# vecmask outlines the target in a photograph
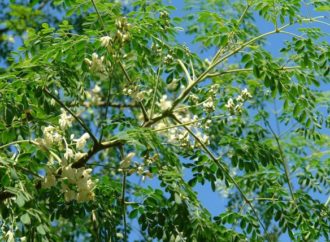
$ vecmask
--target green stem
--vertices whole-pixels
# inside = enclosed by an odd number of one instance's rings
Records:
[[[240,72],[248,72],[253,71],[253,68],[244,68],[240,69],[235,69],[218,72],[212,73],[210,73],[206,76],[208,77],[214,77],[223,75],[228,74]],[[294,70],[300,68],[300,66],[294,66],[290,67],[282,67],[276,70],[281,71],[285,71]]]
[[[194,133],[194,132],[184,125],[182,123],[176,116],[172,115],[171,114],[171,118],[176,122],[182,125],[194,138],[201,146],[203,149],[213,161],[222,171],[226,176],[235,186],[238,190],[245,202],[248,204],[255,215],[261,226],[264,230],[265,234],[267,232],[266,228],[263,224],[257,212],[253,206],[251,202],[247,197],[236,181],[233,176],[231,176],[228,170],[214,155],[206,146]]]
[[[84,122],[69,109],[62,101],[50,92],[49,93],[48,89],[44,88],[43,91],[48,95],[54,99],[59,105],[72,115],[75,119],[81,126],[90,136],[95,144],[97,144],[99,143],[97,139]]]
[[[153,117],[154,112],[155,100],[158,88],[160,77],[160,68],[161,70],[160,66],[157,71],[156,83],[154,91],[152,100],[152,104],[150,112],[150,119],[154,118]]]
[[[36,142],[32,140],[17,140],[19,141],[14,141],[10,143],[0,146],[0,150],[1,149],[8,147],[12,145],[23,143],[28,143],[33,144],[38,146],[39,144]]]
[[[277,144],[281,159],[284,167],[285,173],[285,174],[289,188],[290,194],[292,198],[293,201],[295,201],[295,200],[292,183],[291,182],[288,163],[287,162],[285,158],[284,153],[280,144],[278,136],[276,134],[267,120],[264,119],[264,120],[266,124],[269,128],[274,137]]]

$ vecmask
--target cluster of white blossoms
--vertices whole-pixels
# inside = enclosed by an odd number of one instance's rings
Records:
[[[107,77],[106,76],[106,71],[105,60],[104,56],[99,57],[97,53],[93,53],[92,55],[92,59],[91,60],[87,58],[84,59],[85,63],[89,66],[89,70],[93,73],[101,78]],[[107,64],[109,64],[108,62]]]
[[[95,104],[97,104],[102,101],[101,92],[101,88],[98,84],[94,84],[96,85],[90,90],[86,90],[85,92],[86,98],[89,102],[85,103],[88,105]]]
[[[235,114],[239,114],[242,112],[242,108],[245,101],[251,98],[252,98],[252,96],[248,91],[246,88],[242,90],[240,95],[234,100],[232,98],[228,99],[227,103],[225,106],[233,116]]]
[[[200,146],[199,142],[196,142],[195,138],[190,135],[188,131],[186,131],[183,127],[177,126],[169,127],[173,125],[165,121],[161,121],[156,124],[154,128],[157,130],[161,131],[163,135],[167,138],[168,142],[173,143],[171,144],[176,144],[182,147],[191,148]],[[197,127],[198,121],[198,117],[189,113],[185,112],[175,112],[175,116],[184,124],[191,127],[192,130],[200,141],[207,146],[209,143],[209,136],[205,134]]]
[[[71,166],[73,161],[77,161],[82,158],[88,154],[81,152],[76,152],[72,149],[66,144],[67,147],[62,159],[58,161],[61,169],[56,169],[50,165],[54,165],[53,161],[49,161],[49,165],[46,169],[46,175],[42,183],[42,188],[50,188],[54,186],[60,181],[63,194],[66,202],[73,200],[77,200],[79,202],[83,202],[88,201],[94,199],[95,195],[93,191],[95,187],[95,183],[91,179],[91,175],[92,169],[85,169],[84,167],[76,169]],[[85,133],[78,139],[73,139],[73,135],[71,138],[75,143],[77,151],[83,149],[86,143],[89,138],[89,134]],[[57,172],[60,170],[62,172]]]
[[[160,107],[161,111],[165,111],[171,108],[172,106],[172,101],[168,99],[167,95],[163,95],[160,100],[160,101],[156,104]]]
[[[50,147],[54,145],[58,145],[61,146],[63,138],[59,131],[54,126],[48,125],[50,126],[44,127],[42,128],[43,134],[43,138],[38,138],[35,140],[40,146],[45,147]]]
[[[203,105],[202,103],[204,109],[205,109],[206,112],[213,112],[215,109],[215,105],[214,101],[212,97],[209,97],[204,103],[203,101]]]
[[[61,129],[65,129],[72,126],[72,123],[74,119],[72,115],[68,114],[62,107],[61,109],[61,113],[59,121],[59,124]]]
[[[92,171],[91,169],[86,169],[83,167],[78,169],[72,168],[72,164],[87,155],[83,150],[90,136],[88,133],[84,133],[80,138],[74,139],[74,134],[71,135],[70,139],[66,140],[64,133],[72,124],[74,118],[63,109],[61,109],[62,112],[59,119],[59,127],[49,126],[43,128],[43,138],[36,139],[36,142],[43,148],[47,149],[51,147],[55,148],[64,153],[62,157],[52,152],[49,160],[45,169],[46,174],[42,182],[42,188],[47,189],[57,185],[57,182],[61,184],[63,194],[64,194],[65,201],[77,200],[79,202],[85,202],[94,199],[95,195],[93,191],[95,187],[95,183],[91,179],[90,175]],[[57,163],[54,163],[56,159]]]
[[[130,36],[128,31],[131,26],[127,21],[127,20],[124,16],[123,18],[117,19],[116,22],[117,31],[116,34],[116,38],[121,42],[119,43],[123,43],[129,40]]]
[[[104,47],[111,47],[111,46],[113,39],[109,36],[104,36],[100,38],[101,46]]]
[[[127,174],[131,174],[135,173],[141,176],[143,181],[146,177],[152,177],[152,173],[146,168],[149,166],[157,159],[158,159],[158,156],[156,155],[152,157],[145,158],[143,163],[139,163],[135,162],[132,164],[132,160],[135,155],[135,153],[133,152],[131,152],[127,154],[119,164],[119,168],[118,171],[121,172],[127,172]]]
[[[79,202],[86,202],[94,199],[95,195],[93,191],[95,188],[96,184],[92,181],[91,176],[92,169],[88,169],[82,168],[77,169],[73,168],[69,165],[62,169],[61,180],[62,181],[61,186],[65,201],[68,202],[73,200],[77,200]]]

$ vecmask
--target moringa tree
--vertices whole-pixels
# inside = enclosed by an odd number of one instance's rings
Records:
[[[325,0],[257,0],[235,1],[225,0],[185,0],[183,17],[176,16],[175,8],[165,1],[45,0],[41,1],[5,1],[1,3],[3,24],[0,30],[2,67],[0,73],[0,234],[2,241],[150,241],[278,241],[281,235],[296,241],[329,240],[329,188],[330,160],[329,156],[330,92],[325,90],[329,85],[329,45],[326,30],[330,27],[325,15],[330,7]],[[200,198],[198,187],[220,193],[218,213],[211,213]],[[182,43],[183,32],[185,41],[191,41],[188,46]],[[264,32],[264,25],[269,26],[269,31]]]

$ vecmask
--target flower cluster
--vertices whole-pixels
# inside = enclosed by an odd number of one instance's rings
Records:
[[[84,202],[92,200],[96,197],[93,191],[95,188],[95,183],[92,181],[91,176],[92,169],[88,169],[82,168],[77,169],[73,168],[69,165],[62,169],[61,179],[62,183],[61,186],[65,201],[68,202],[73,200],[77,200],[79,202]]]
[[[208,93],[209,97],[204,101],[201,103],[203,108],[204,108],[206,112],[210,113],[215,111],[216,105],[216,101],[215,103],[216,97],[217,92],[218,94],[219,85],[217,84],[213,84],[208,91]],[[199,98],[198,97],[196,94],[192,94],[190,97],[190,99],[193,103],[197,103]]]
[[[156,155],[152,157],[145,157],[144,162],[142,163],[138,163],[134,162],[132,165],[132,160],[135,155],[135,153],[133,152],[131,152],[126,155],[121,162],[120,162],[118,171],[121,172],[125,171],[127,174],[131,174],[136,173],[141,176],[142,176],[143,181],[146,177],[152,177],[152,175],[148,169],[145,169],[149,166],[157,159],[158,159],[158,156]]]
[[[62,191],[64,195],[65,201],[77,200],[79,202],[85,202],[93,199],[95,195],[93,191],[95,187],[95,185],[90,176],[92,170],[83,168],[76,169],[71,167],[72,163],[79,160],[88,154],[82,152],[90,136],[88,133],[84,133],[80,138],[74,140],[74,136],[72,133],[69,143],[63,134],[67,128],[71,127],[74,118],[63,109],[59,119],[59,129],[53,126],[48,126],[43,129],[43,138],[36,140],[40,146],[45,148],[52,147],[57,148],[61,151],[65,150],[65,151],[62,157],[53,153],[45,169],[46,170],[46,174],[42,182],[42,188],[46,189],[55,186],[59,182],[61,183]],[[53,162],[56,157],[57,163]]]
[[[60,128],[64,130],[65,129],[72,126],[72,123],[74,119],[70,114],[66,114],[68,113],[62,108],[61,107],[61,112],[62,112],[60,116],[59,122]]]
[[[230,114],[234,115],[235,114],[239,114],[242,112],[242,108],[245,101],[251,98],[252,98],[252,96],[248,91],[246,88],[242,90],[240,95],[234,100],[231,98],[229,98],[225,107],[229,110]]]
[[[166,137],[169,142],[173,144],[177,144],[182,147],[192,148],[193,147],[198,147],[199,143],[195,141],[195,138],[190,135],[186,130],[181,127],[168,127],[171,125],[163,121],[156,124],[155,129],[161,131],[164,136]],[[195,127],[194,126],[199,123],[198,122],[198,117],[195,115],[192,116],[190,113],[182,112],[175,112],[175,116],[184,124],[188,126],[192,126],[192,129],[195,134],[199,139],[199,140],[205,144],[209,144],[209,136],[205,134],[203,134],[199,128]]]
[[[116,22],[117,31],[116,34],[116,38],[122,43],[123,43],[129,40],[130,36],[128,31],[131,26],[127,21],[127,20],[124,16],[123,18],[117,19]]]
[[[105,64],[105,60],[104,56],[99,57],[97,53],[93,53],[92,55],[92,59],[91,60],[87,58],[84,59],[85,63],[89,66],[89,70],[93,73],[101,78],[104,78],[106,75],[106,68],[104,62]]]
[[[96,83],[93,89],[89,91],[87,90],[85,91],[86,99],[90,101],[90,103],[88,103],[88,105],[93,104],[97,104],[102,101],[101,94],[101,87],[97,84]]]
[[[161,110],[162,111],[164,112],[165,111],[171,108],[172,106],[172,101],[169,100],[167,96],[168,95],[163,95],[159,102],[157,103]]]
[[[61,146],[63,137],[62,136],[56,128],[50,125],[46,127],[45,127],[42,129],[43,133],[43,138],[37,138],[36,141],[41,147],[50,147],[54,145],[58,145]]]
[[[206,112],[213,112],[215,110],[215,106],[214,101],[212,97],[209,97],[204,103],[203,101],[203,105],[202,103],[204,109],[205,109]]]
[[[100,38],[101,46],[106,47],[110,47],[112,43],[113,40],[112,39],[110,36],[104,36]]]

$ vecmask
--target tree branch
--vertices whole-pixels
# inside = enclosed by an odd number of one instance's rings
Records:
[[[84,122],[71,111],[61,100],[51,93],[45,88],[42,90],[48,95],[54,99],[59,105],[72,115],[75,119],[81,126],[90,136],[92,139],[95,145],[99,143],[97,139]]]
[[[240,69],[235,69],[218,72],[210,73],[206,76],[209,77],[214,77],[223,75],[228,74],[240,72],[248,72],[253,71],[253,68],[244,68]],[[287,71],[294,70],[300,68],[300,66],[291,66],[293,67],[287,66],[289,67],[282,67],[276,70],[281,71]]]
[[[247,197],[234,178],[230,174],[227,168],[222,164],[221,163],[206,146],[194,133],[191,129],[184,125],[182,123],[176,116],[172,114],[171,117],[174,121],[182,125],[186,131],[188,131],[201,146],[203,149],[213,161],[222,171],[226,176],[235,186],[238,190],[245,202],[248,204],[255,215],[261,226],[264,230],[265,234],[267,232],[266,228],[263,224],[257,212],[253,206],[251,202]]]
[[[285,174],[289,188],[290,194],[292,198],[293,201],[295,201],[295,200],[292,183],[291,182],[288,164],[284,156],[284,153],[280,144],[278,136],[276,134],[267,120],[264,117],[264,121],[265,123],[269,128],[272,134],[276,141],[280,155],[284,167],[285,173]]]
[[[94,144],[93,148],[83,157],[79,160],[75,162],[71,165],[72,168],[76,168],[77,169],[81,167],[85,166],[89,159],[97,153],[102,150],[104,150],[111,147],[115,147],[123,144],[124,142],[123,140],[117,139],[115,140],[114,140],[106,142]]]

